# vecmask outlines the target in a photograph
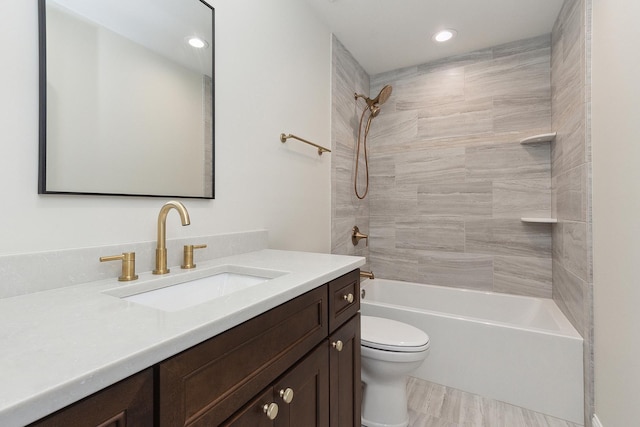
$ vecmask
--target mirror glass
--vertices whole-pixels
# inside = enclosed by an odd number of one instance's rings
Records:
[[[39,0],[40,28],[40,146],[39,193],[72,193],[85,194],[213,198],[214,183],[214,99],[213,62],[214,54],[213,7],[199,0]],[[194,47],[189,42],[195,36],[202,47]]]

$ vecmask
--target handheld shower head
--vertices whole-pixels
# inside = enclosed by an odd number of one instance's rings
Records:
[[[392,86],[390,85],[385,85],[381,90],[376,98],[373,99],[372,102],[373,105],[378,105],[378,106],[383,104],[388,100],[391,95],[392,91]]]
[[[371,125],[372,119],[378,116],[381,110],[381,105],[387,101],[391,95],[392,91],[391,85],[385,85],[375,98],[371,99],[365,95],[354,93],[354,99],[363,98],[368,106],[363,109],[360,119],[358,130],[355,168],[354,189],[356,196],[360,199],[364,199],[368,193],[369,187],[369,171],[367,149],[367,138]],[[360,155],[361,137],[364,118],[368,111],[369,112],[366,124],[364,130],[364,138],[362,143],[364,151],[364,160],[366,171],[366,186],[363,194],[361,195],[358,189],[358,172],[360,160]]]
[[[364,95],[355,93],[355,98],[363,98],[367,104],[367,106],[370,110],[374,117],[379,113],[379,106],[383,104],[388,100],[391,95],[392,91],[392,85],[385,85],[376,97],[372,99]]]

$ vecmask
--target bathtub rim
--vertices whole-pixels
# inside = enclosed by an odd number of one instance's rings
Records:
[[[369,304],[393,308],[399,308],[417,313],[428,313],[436,316],[453,319],[476,322],[491,326],[496,326],[508,328],[521,331],[530,331],[543,334],[578,340],[583,342],[584,338],[571,323],[552,298],[546,298],[518,295],[488,291],[443,286],[404,281],[392,279],[379,278],[371,279],[366,278],[361,280],[361,289],[365,291],[365,297],[361,298],[361,304]],[[481,294],[485,296],[497,296],[501,298],[530,299],[539,301],[544,305],[551,306],[551,314],[554,320],[559,325],[559,330],[552,330],[529,325],[520,325],[513,323],[490,319],[483,319],[476,317],[459,314],[455,314],[429,309],[422,309],[410,306],[383,302],[376,300],[367,299],[366,292],[368,286],[374,286],[377,282],[382,283],[386,282],[391,283],[396,282],[405,286],[407,285],[419,287],[434,288],[440,290],[450,291],[454,293]]]

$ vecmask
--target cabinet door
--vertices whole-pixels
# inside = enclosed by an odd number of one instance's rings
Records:
[[[279,413],[275,421],[275,427],[329,427],[329,378],[328,343],[325,341],[275,383],[274,388],[275,400],[279,407]]]
[[[153,407],[153,374],[152,369],[148,369],[88,397],[41,420],[34,423],[28,427],[92,426],[101,427],[122,427],[131,426],[150,427],[154,426]]]
[[[272,427],[275,425],[273,420],[268,416],[265,407],[269,408],[269,405],[276,404],[274,401],[273,388],[270,387],[254,399],[228,421],[223,424],[224,427]]]
[[[226,427],[329,427],[329,410],[328,406],[329,396],[328,373],[329,369],[328,360],[328,343],[324,342],[298,363],[273,384],[222,425]],[[270,405],[278,409],[274,412],[267,413]]]
[[[358,313],[329,337],[330,347],[329,353],[330,383],[330,425],[334,427],[361,426],[361,383],[360,314]]]

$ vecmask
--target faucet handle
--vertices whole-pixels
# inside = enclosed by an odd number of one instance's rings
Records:
[[[352,234],[351,236],[352,242],[354,246],[358,245],[360,239],[365,239],[366,246],[368,246],[368,235],[360,232],[359,228],[355,225],[352,230]]]
[[[135,272],[135,252],[127,252],[120,255],[105,256],[99,258],[100,262],[113,261],[122,260],[122,274],[118,278],[119,281],[132,281],[138,279],[138,276]]]
[[[193,260],[193,251],[196,249],[202,249],[207,247],[206,243],[199,245],[184,245],[184,252],[183,263],[181,266],[182,269],[191,269],[197,267]]]

